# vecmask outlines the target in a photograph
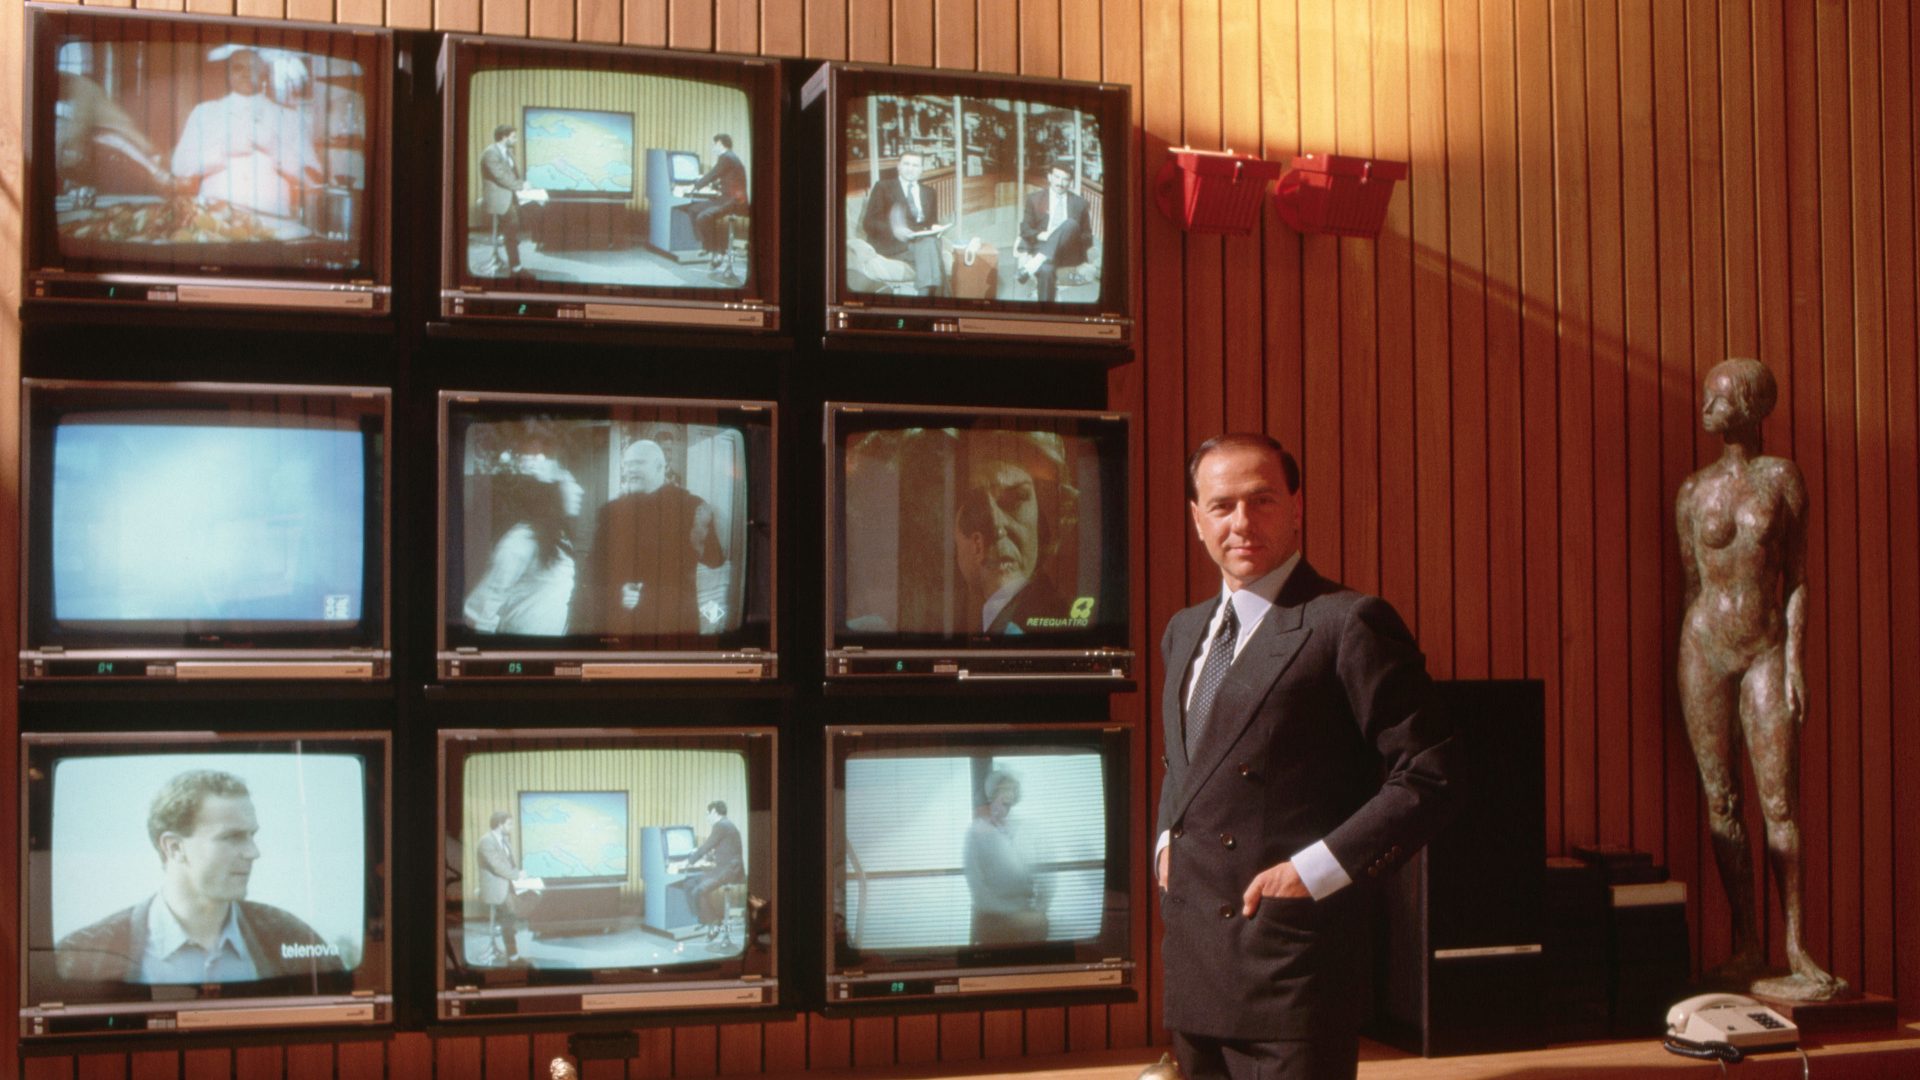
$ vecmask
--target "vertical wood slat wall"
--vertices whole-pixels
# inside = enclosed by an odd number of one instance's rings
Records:
[[[1717,453],[1696,422],[1703,373],[1726,355],[1759,356],[1782,383],[1766,446],[1799,462],[1812,496],[1809,689],[1802,781],[1811,943],[1847,979],[1920,1010],[1920,829],[1920,789],[1899,779],[1920,764],[1920,391],[1915,124],[1920,21],[1902,0],[321,0],[120,0],[130,6],[1103,79],[1135,86],[1138,178],[1152,176],[1169,146],[1372,155],[1414,163],[1377,242],[1296,236],[1269,214],[1250,238],[1187,237],[1143,204],[1141,361],[1111,375],[1111,403],[1137,416],[1136,619],[1148,686],[1164,677],[1154,644],[1168,616],[1216,586],[1184,523],[1180,461],[1194,443],[1223,428],[1264,428],[1300,450],[1307,475],[1306,553],[1325,572],[1389,597],[1415,626],[1438,676],[1543,678],[1548,686],[1548,844],[1624,843],[1650,850],[1692,886],[1697,959],[1724,957],[1729,938],[1672,681],[1680,582],[1670,503],[1681,479]],[[750,1073],[1007,1057],[1157,1042],[1158,944],[1142,913],[1135,919],[1148,994],[1140,1005],[644,1029],[635,1060],[591,1065],[588,1078]],[[565,1047],[562,1036],[399,1036],[377,1041],[28,1059],[28,1077],[518,1077]],[[0,118],[0,476],[0,611],[16,596],[20,116]],[[1145,759],[1158,761],[1150,691],[1115,700]],[[0,83],[21,84],[21,16],[13,4],[0,19]],[[8,687],[0,787],[13,798],[17,719]],[[17,866],[17,837],[0,829],[0,865]],[[14,620],[0,618],[0,656],[16,650]],[[1158,767],[1141,777],[1140,805],[1152,805]],[[17,926],[11,890],[0,913]]]

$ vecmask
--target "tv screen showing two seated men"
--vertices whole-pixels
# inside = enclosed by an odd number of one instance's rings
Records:
[[[768,1001],[766,987],[742,986],[741,977],[772,975],[771,732],[451,731],[441,737],[448,854],[442,1016],[752,1004]]]
[[[685,296],[727,290],[762,289],[772,280],[755,222],[776,192],[759,190],[761,154],[777,154],[777,147],[756,145],[768,104],[754,99],[774,91],[770,67],[640,53],[567,49],[456,37],[450,43],[458,95],[451,103],[449,174],[459,180],[449,230],[455,272],[446,284],[475,290],[599,296]]]
[[[938,305],[947,301],[1062,305],[1064,310],[1101,310],[1102,268],[1108,261],[1104,198],[1106,168],[1100,115],[1078,108],[1016,98],[940,94],[870,93],[849,97],[844,110],[845,289],[856,297],[933,297]]]
[[[21,1021],[26,1035],[211,1025],[247,1021],[246,1005],[305,1006],[307,1023],[370,1022],[379,1019],[372,996],[355,1008],[354,992],[388,993],[386,941],[384,736],[291,737],[149,736],[66,736],[27,735],[27,974]],[[284,1022],[303,1022],[296,1010]]]
[[[384,117],[390,49],[383,35],[42,10],[35,12],[40,71],[35,92],[51,99],[48,155],[53,167],[35,220],[42,230],[36,265],[73,271],[144,271],[354,280],[373,276],[380,236],[374,220],[384,196]]]

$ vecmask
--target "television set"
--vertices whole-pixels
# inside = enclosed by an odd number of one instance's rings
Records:
[[[389,910],[388,736],[384,733],[31,733],[21,735],[23,775],[20,1034],[27,1038],[385,1024],[392,1021]]]
[[[445,165],[441,314],[450,318],[765,333],[780,329],[780,117],[785,86],[776,60],[455,35],[447,36],[441,56]]]
[[[1130,90],[1118,85],[837,63],[823,66],[803,91],[803,107],[824,131],[826,335],[980,339],[1127,347],[1132,337]]]
[[[766,680],[776,676],[774,545],[776,409],[766,402],[444,392],[440,396],[440,608],[438,652],[440,675],[447,680],[511,679],[628,680],[651,679]]]
[[[776,811],[777,735],[771,727],[688,729],[447,729],[439,735],[440,826],[446,851],[445,894],[438,923],[443,949],[437,977],[437,1015],[444,1020],[660,1011],[706,1012],[767,1007],[778,1003]]]
[[[831,403],[826,406],[828,538],[827,675],[832,679],[1065,680],[1109,687],[1129,679],[1132,667],[1129,621],[1129,416],[1117,413]]]
[[[374,28],[176,16],[29,2],[25,224],[25,296],[28,303],[73,301],[373,315],[390,307],[389,147],[394,55],[390,33]]]
[[[1127,730],[1107,725],[1035,725],[827,728],[827,1000],[831,1005],[1029,993],[1130,993],[1134,970],[1130,945],[1131,797]]]
[[[390,655],[387,583],[390,391],[381,388],[199,383],[90,382],[30,379],[23,380],[21,678],[26,679],[385,679]]]

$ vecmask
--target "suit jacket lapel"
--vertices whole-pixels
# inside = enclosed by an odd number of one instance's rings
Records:
[[[1317,577],[1303,559],[1295,568],[1276,603],[1230,667],[1218,693],[1202,744],[1197,749],[1185,777],[1185,782],[1174,812],[1176,820],[1225,758],[1257,715],[1258,707],[1290,665],[1312,632],[1303,625],[1305,600],[1316,592],[1310,587]]]
[[[1162,716],[1166,718],[1165,729],[1166,752],[1169,760],[1184,769],[1189,764],[1186,754],[1183,723],[1186,680],[1212,614],[1217,608],[1217,603],[1209,607],[1189,609],[1188,617],[1177,617],[1163,693]]]

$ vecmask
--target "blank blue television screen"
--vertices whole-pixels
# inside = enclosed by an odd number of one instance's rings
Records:
[[[52,596],[55,619],[66,624],[183,621],[222,624],[310,623],[350,625],[363,619],[366,547],[366,442],[358,429],[89,421],[71,415],[56,430],[53,442]]]

